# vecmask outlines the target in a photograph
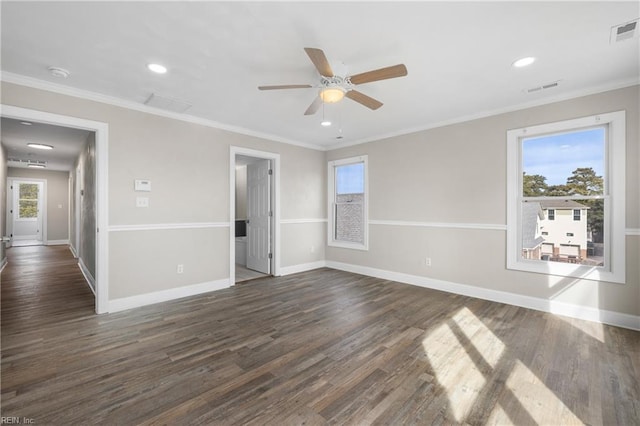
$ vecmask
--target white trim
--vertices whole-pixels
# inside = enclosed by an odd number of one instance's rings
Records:
[[[69,244],[69,240],[68,239],[66,240],[48,240],[46,243],[47,246],[60,245],[67,245]]]
[[[8,263],[7,257],[5,256],[0,262],[0,272],[2,272],[5,267]]]
[[[109,232],[99,233],[99,229],[108,230],[109,193],[108,188],[108,154],[109,124],[75,117],[22,108],[10,105],[0,104],[0,115],[3,117],[87,130],[95,132],[96,140],[96,244],[96,300],[95,305],[96,313],[100,314],[108,312],[109,272]],[[2,72],[3,80],[7,74]]]
[[[13,187],[17,183],[26,182],[24,183],[34,182],[41,185],[42,194],[38,197],[40,211],[43,212],[39,216],[41,232],[40,236],[36,235],[20,236],[13,236],[12,239],[16,241],[23,240],[32,240],[30,239],[41,241],[43,245],[48,245],[48,219],[47,215],[48,211],[48,180],[45,178],[19,177],[9,176],[7,178],[7,185]],[[8,217],[11,215],[11,220],[10,229],[12,234],[15,234],[14,226],[16,221],[23,221],[24,219],[15,218],[14,216],[10,214],[10,210],[16,211],[15,201],[17,200],[15,191],[12,190],[12,197],[11,204],[8,205],[7,214],[7,224],[9,224]]]
[[[74,88],[68,86],[57,84],[9,72],[3,71],[0,76],[0,80],[10,83],[51,92],[83,99],[146,113],[190,123],[223,130],[254,137],[306,148],[322,151],[326,150],[325,148],[317,145],[304,143],[267,133],[252,130],[238,126],[226,124],[207,119],[174,112],[167,111],[151,107],[144,104],[131,101],[90,91]]]
[[[325,146],[303,143],[267,133],[259,132],[241,127],[225,124],[202,118],[156,109],[145,105],[98,93],[53,83],[5,71],[1,71],[0,80],[10,83],[106,104],[174,119],[182,121],[283,143],[321,151],[329,151],[405,135],[493,116],[582,97],[633,86],[640,83],[640,78],[633,78],[587,89],[574,91],[549,98],[522,103],[506,107],[483,111],[446,120],[413,127],[360,139],[353,141]]]
[[[327,244],[328,246],[366,251],[369,249],[369,223],[368,209],[369,189],[368,154],[358,156],[327,161],[327,216],[328,220],[327,233]],[[363,180],[364,180],[363,207],[363,243],[349,242],[335,239],[335,226],[336,220],[335,216],[336,194],[336,183],[335,181],[336,167],[354,164],[364,163]]]
[[[230,145],[229,150],[229,216],[230,220],[229,224],[230,229],[235,229],[235,207],[236,175],[235,171],[236,155],[242,155],[256,158],[272,160],[273,177],[274,177],[272,194],[273,212],[273,227],[274,225],[272,246],[273,250],[273,269],[271,272],[273,276],[278,276],[282,273],[280,271],[281,257],[281,220],[280,197],[281,199],[280,180],[280,155],[281,154]],[[235,237],[234,232],[229,232],[229,268],[230,274],[229,281],[231,285],[235,285]]]
[[[74,258],[78,258],[78,256],[77,252],[75,248],[72,244],[69,244],[69,249],[74,257]]]
[[[84,277],[86,282],[94,295],[95,296],[96,295],[95,286],[95,280],[88,269],[84,263],[82,258],[78,258],[78,266],[81,271],[81,272]]]
[[[633,315],[583,306],[500,291],[419,276],[362,266],[330,261],[326,261],[326,267],[359,274],[447,292],[521,307],[584,320],[636,330],[640,330],[640,316]]]
[[[624,236],[625,232],[625,153],[626,147],[625,138],[626,130],[625,111],[617,111],[509,130],[506,135],[507,155],[507,269],[601,281],[606,281],[624,284],[626,280],[626,270],[625,261],[626,253]],[[608,125],[608,134],[606,155],[607,167],[607,175],[605,179],[606,190],[603,198],[611,200],[605,203],[605,267],[597,267],[584,265],[523,259],[520,254],[522,245],[522,231],[520,224],[522,205],[522,176],[521,159],[522,139],[547,134],[556,133],[602,125]]]
[[[295,265],[284,267],[282,267],[280,271],[282,276],[305,272],[321,268],[326,267],[327,262],[323,260],[319,261],[311,262],[308,263]]]
[[[116,299],[109,301],[109,312],[112,313],[153,304],[165,302],[219,290],[229,288],[229,279],[220,279],[222,280],[211,281],[187,286],[179,287],[122,298]]]
[[[555,103],[615,90],[633,86],[640,84],[640,78],[636,77],[630,79],[582,90],[578,90],[552,97],[529,102],[521,103],[502,108],[482,111],[468,115],[457,117],[451,119],[413,127],[344,143],[338,143],[324,147],[326,151],[330,151],[371,142],[412,134],[424,131],[443,127],[512,112],[520,111],[526,109]]]
[[[282,224],[297,224],[316,223],[326,223],[329,221],[325,218],[303,218],[301,219],[284,219],[279,222]]]
[[[625,234],[628,236],[640,236],[640,228],[627,228]]]
[[[108,228],[109,232],[135,231],[158,230],[192,229],[217,228],[223,227],[226,228],[231,225],[227,222],[203,222],[201,223],[179,223],[157,224],[122,225],[113,225]]]
[[[435,222],[419,222],[395,220],[370,220],[368,224],[373,225],[398,226],[420,227],[435,228],[458,229],[496,230],[505,231],[508,226],[501,224],[492,224],[470,223]]]

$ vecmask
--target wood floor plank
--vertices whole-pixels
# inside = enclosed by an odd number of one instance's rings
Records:
[[[0,353],[1,415],[33,419],[35,424],[147,424],[281,425],[456,424],[551,424],[640,425],[640,333],[325,268],[284,277],[258,279],[224,290],[113,314],[94,315],[94,298],[67,247],[17,247],[7,250],[9,262],[1,276],[1,349]]]

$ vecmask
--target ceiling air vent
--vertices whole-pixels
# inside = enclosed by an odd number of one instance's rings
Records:
[[[155,94],[151,94],[147,100],[143,103],[148,106],[161,109],[179,113],[183,113],[193,106],[192,105],[182,101],[170,98],[160,96]]]
[[[619,42],[637,37],[639,33],[638,30],[640,18],[635,20],[631,21],[611,28],[610,44]]]
[[[546,84],[534,87],[527,89],[524,90],[525,93],[534,93],[554,88],[558,86],[560,82],[560,80],[552,82]]]

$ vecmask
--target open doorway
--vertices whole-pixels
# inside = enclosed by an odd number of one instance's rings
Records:
[[[271,275],[279,275],[279,222],[278,193],[279,155],[234,147],[231,150],[230,175],[231,186],[230,215],[232,223],[230,230],[230,277],[233,284]]]
[[[41,210],[48,210],[50,220],[54,219],[58,210],[67,212],[62,219],[68,226],[63,238],[53,237],[53,241],[47,239],[47,231],[50,235],[57,227],[47,227],[44,216],[41,233],[44,244],[63,244],[76,245],[74,252],[80,251],[79,262],[82,271],[95,296],[95,309],[97,313],[108,312],[108,207],[107,203],[108,187],[107,165],[108,141],[108,124],[6,105],[2,105],[1,119],[15,122],[17,126],[25,126],[32,129],[41,128],[48,132],[63,129],[80,131],[88,136],[80,157],[84,172],[79,183],[74,164],[66,169],[59,169],[58,173],[66,173],[63,185],[66,189],[66,199],[50,204],[48,209],[43,201]],[[52,154],[38,160],[37,164],[45,164],[52,169],[49,173],[57,173],[52,166],[66,156],[62,138],[54,144],[60,148],[48,148]],[[8,127],[3,125],[3,145],[7,150],[8,166],[22,161],[20,149],[16,146],[9,146],[4,137]],[[80,208],[84,226],[79,239],[75,231],[77,229],[74,219],[78,210]],[[49,189],[45,184],[42,188],[43,200],[47,199],[47,193],[52,193],[53,183]],[[31,157],[23,160],[29,165],[36,163]],[[86,271],[92,271],[92,277],[87,277]],[[29,198],[25,198],[23,205],[29,204]],[[79,191],[80,204],[78,201],[77,191]],[[92,171],[87,173],[85,166]],[[21,202],[19,197],[16,206]],[[15,168],[17,172],[23,169]]]

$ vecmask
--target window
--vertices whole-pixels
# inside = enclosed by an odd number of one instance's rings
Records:
[[[18,213],[17,220],[37,220],[38,214],[38,197],[39,185],[36,183],[18,183]]]
[[[367,156],[357,157],[329,162],[328,173],[329,180],[328,184],[329,192],[328,196],[329,204],[329,227],[328,244],[332,246],[367,250],[368,246],[367,181]]]
[[[614,112],[600,115],[507,131],[507,175],[508,179],[507,232],[507,267],[511,269],[616,282],[625,282],[625,213],[624,196],[625,174],[625,112]],[[536,229],[546,230],[538,235]]]

